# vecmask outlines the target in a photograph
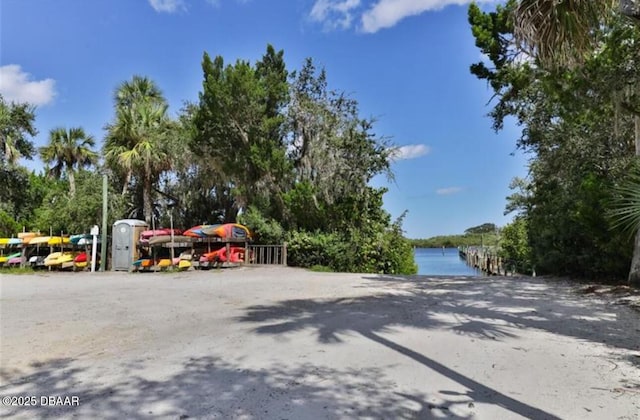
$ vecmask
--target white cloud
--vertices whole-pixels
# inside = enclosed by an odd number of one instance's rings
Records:
[[[360,0],[316,0],[310,13],[310,18],[314,21],[323,23],[325,30],[342,29],[347,29],[351,26],[353,19],[353,11],[360,6]]]
[[[436,194],[439,195],[452,195],[458,193],[462,191],[462,187],[448,187],[446,188],[441,188],[436,190]]]
[[[391,152],[389,158],[392,162],[403,160],[414,159],[425,155],[430,152],[430,148],[423,144],[418,144],[414,145],[408,145],[394,148]]]
[[[19,65],[13,64],[10,65],[0,66],[0,93],[6,101],[25,102],[35,105],[44,105],[50,103],[56,94],[55,89],[55,80],[49,78],[44,80],[36,81],[31,80],[31,75],[23,71]]]
[[[404,18],[421,14],[428,11],[438,11],[449,5],[462,5],[470,3],[472,0],[379,0],[361,16],[361,31],[368,33],[374,33],[381,29],[392,27]],[[481,3],[495,2],[500,0],[475,0]]]
[[[150,4],[156,12],[174,13],[181,10],[185,10],[186,6],[183,0],[148,0]]]

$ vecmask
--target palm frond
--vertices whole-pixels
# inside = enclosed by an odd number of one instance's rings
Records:
[[[620,185],[614,189],[614,196],[611,207],[609,211],[609,217],[612,222],[612,227],[629,233],[631,237],[640,227],[640,173],[636,170],[629,178]]]
[[[516,8],[514,13],[515,33],[516,40],[523,49],[546,65],[571,65],[581,61],[594,44],[594,31],[607,19],[610,12],[615,9],[616,0],[521,0]]]

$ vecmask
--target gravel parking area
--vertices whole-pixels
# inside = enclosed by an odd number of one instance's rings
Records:
[[[4,275],[0,280],[0,416],[15,418],[172,418],[310,419],[333,418],[623,419],[640,419],[640,312],[596,296],[584,296],[570,283],[527,278],[412,277],[325,273],[278,267],[236,269],[171,273],[46,273],[35,275]]]

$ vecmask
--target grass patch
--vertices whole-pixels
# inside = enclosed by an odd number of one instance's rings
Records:
[[[333,272],[334,270],[327,266],[321,265],[314,265],[309,268],[309,269],[314,272]]]
[[[33,268],[29,267],[12,267],[10,268],[0,268],[0,274],[32,274],[35,272]]]

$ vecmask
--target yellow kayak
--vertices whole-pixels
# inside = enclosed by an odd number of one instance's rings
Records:
[[[157,265],[157,267],[161,268],[165,268],[171,266],[171,259],[160,259],[160,260]]]
[[[46,257],[44,261],[44,265],[48,267],[51,266],[56,266],[61,265],[65,263],[73,262],[75,255],[70,252],[55,252],[50,254]]]
[[[181,259],[179,262],[178,267],[181,269],[187,269],[191,267],[192,266],[191,261]]]
[[[29,245],[48,245],[48,241],[52,238],[49,236],[38,236],[40,237],[35,237],[31,238],[28,242]]]
[[[65,244],[69,244],[70,242],[70,238],[68,237],[55,236],[53,237],[49,237],[51,238],[47,242],[49,246],[53,246]]]

